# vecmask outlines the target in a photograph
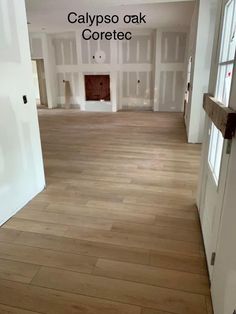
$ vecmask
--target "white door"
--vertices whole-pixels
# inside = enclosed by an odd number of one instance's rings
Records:
[[[205,191],[203,202],[203,208],[201,217],[204,242],[210,278],[211,278],[214,263],[215,253],[217,242],[217,236],[219,228],[220,219],[223,200],[228,161],[227,147],[228,145],[227,140],[224,140],[221,134],[211,121],[209,121],[208,126],[209,126],[208,135],[209,139],[207,164],[206,166]]]
[[[230,143],[228,140],[224,140],[221,133],[209,119],[206,119],[205,142],[207,148],[206,152],[207,156],[205,163],[205,168],[204,187],[202,187],[200,210],[200,215],[202,226],[203,235],[207,258],[207,261],[210,277],[212,277],[212,273],[219,229],[224,195],[227,172],[230,149]],[[235,43],[236,5],[236,0],[229,0],[227,1],[223,1],[222,13],[222,25],[219,46],[219,58],[215,94],[215,98],[226,106],[228,106],[230,99],[231,82],[233,73],[235,48]]]
[[[211,289],[213,305],[215,314],[232,314],[236,313],[236,251],[235,247],[236,235],[236,230],[235,226],[236,218],[236,144],[236,137],[234,137],[232,143],[230,158],[228,168],[228,173],[226,181],[226,186],[223,205],[222,216],[219,233],[219,237],[216,254],[216,260],[212,275]],[[234,74],[231,97],[231,107],[236,111],[236,74]]]

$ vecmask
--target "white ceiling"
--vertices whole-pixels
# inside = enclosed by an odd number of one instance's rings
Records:
[[[79,14],[83,14],[87,12],[91,14],[117,14],[122,19],[123,15],[128,14],[134,15],[140,12],[146,15],[147,24],[142,24],[139,26],[132,26],[135,27],[146,28],[169,27],[186,27],[190,25],[191,19],[193,12],[195,1],[159,0],[56,0],[26,0],[27,18],[30,23],[29,28],[32,31],[37,31],[56,32],[74,30],[85,26],[77,23],[71,24],[67,22],[67,16],[70,11],[73,11]],[[119,23],[121,24],[112,25],[112,29],[116,29],[118,27],[127,27],[125,23]],[[129,24],[127,28],[132,28]]]

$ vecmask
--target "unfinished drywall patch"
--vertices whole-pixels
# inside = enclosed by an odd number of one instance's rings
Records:
[[[132,40],[128,41],[124,41],[121,43],[122,47],[123,61],[124,64],[135,64],[137,63],[141,64],[152,63],[153,59],[153,37],[151,32],[150,34],[144,35],[139,35],[133,36]]]
[[[151,65],[152,63],[153,65],[153,53],[154,39],[153,32],[151,31],[145,34],[141,35],[134,35],[131,41],[125,41],[121,43],[122,47],[121,51],[122,53],[121,57],[122,61],[123,64],[127,65],[138,64],[144,66],[147,64]]]
[[[104,57],[105,57],[102,63],[109,64],[111,63],[111,42],[103,39],[104,40],[95,40],[91,39],[86,41],[84,40],[80,37],[81,42],[82,60],[83,64],[96,64],[97,62],[95,56],[96,58],[96,53],[100,51],[104,53]]]
[[[119,60],[124,65],[121,69],[119,76],[119,81],[120,83],[119,90],[120,100],[119,98],[120,109],[137,110],[151,110],[153,107],[153,93],[150,91],[153,90],[154,84],[153,76],[154,62],[153,50],[154,50],[154,31],[146,31],[139,34],[134,34],[132,40],[121,42],[119,52]]]
[[[62,57],[63,52],[62,43],[61,45],[61,40],[57,39],[53,39],[52,41],[54,48],[55,57],[56,65],[60,65],[64,64],[63,55]]]
[[[56,94],[57,99],[56,104],[60,107],[65,107],[66,103],[65,86],[65,80],[70,88],[70,99],[68,100],[70,104],[76,107],[79,107],[79,103],[78,99],[79,95],[79,80],[77,64],[78,64],[78,59],[76,41],[76,37],[74,32],[67,32],[65,33],[60,33],[51,35],[51,41],[53,49],[53,53],[55,57],[56,67],[55,71],[56,73],[56,85],[57,89]]]
[[[75,65],[77,64],[77,60],[76,45],[75,37],[71,37],[73,38],[54,38],[52,39],[52,43],[54,47],[54,51],[55,55],[56,65]]]
[[[172,32],[164,32],[162,33],[161,42],[161,62],[164,63],[183,63],[185,62],[186,52],[186,43],[187,35],[186,33]]]
[[[78,72],[74,72],[72,75],[72,82],[73,82],[72,86],[73,94],[77,96],[79,95],[79,76]]]
[[[181,71],[161,71],[160,80],[160,105],[159,107],[160,111],[175,111],[179,112],[182,110],[183,92],[184,81],[183,72]]]
[[[100,50],[104,52],[105,56],[105,61],[103,62],[110,64],[111,62],[111,42],[106,40],[101,40],[99,44],[100,44],[99,49]]]
[[[40,38],[32,38],[31,41],[31,54],[33,58],[34,59],[38,59],[43,58],[43,52],[42,43],[42,39]]]
[[[122,92],[123,90],[122,99],[122,109],[142,109],[147,110],[152,108],[150,87],[151,83],[151,72],[145,71],[140,72],[125,72],[121,73],[122,77]]]
[[[59,106],[60,106],[64,107],[65,103],[65,81],[68,81],[70,86],[71,93],[70,102],[71,105],[77,105],[77,98],[79,94],[79,74],[75,72],[58,72],[57,75],[57,92],[58,102]]]
[[[157,31],[156,38],[156,59],[155,82],[155,88],[154,107],[155,111],[170,111],[179,112],[183,111],[184,103],[184,96],[186,75],[187,53],[186,49],[187,45],[187,31],[179,31]]]
[[[65,80],[65,76],[64,73],[62,73],[58,72],[57,75],[57,93],[58,91],[57,95],[59,98],[62,97],[64,97],[64,85],[63,81]]]

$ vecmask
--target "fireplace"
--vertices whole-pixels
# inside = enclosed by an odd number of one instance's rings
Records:
[[[108,75],[85,75],[85,89],[86,101],[110,101],[110,76]]]

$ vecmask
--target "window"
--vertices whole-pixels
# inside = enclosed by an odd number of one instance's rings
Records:
[[[218,73],[216,91],[216,98],[226,106],[228,106],[231,85],[233,69],[235,51],[236,43],[236,0],[229,0],[225,7],[225,11],[222,35],[220,54],[219,62],[218,67]]]
[[[216,183],[218,185],[220,170],[221,161],[222,157],[223,144],[224,140],[222,135],[220,131],[216,128],[214,124],[212,122],[210,133],[210,142],[208,160],[209,165]]]
[[[236,0],[229,0],[225,6],[224,19],[222,33],[220,52],[218,67],[218,72],[215,97],[228,108],[231,86],[236,44]],[[220,131],[219,131],[212,122],[210,133],[210,141],[208,158],[208,162],[212,172],[214,178],[217,185],[219,180],[220,170],[222,155],[224,139]]]

